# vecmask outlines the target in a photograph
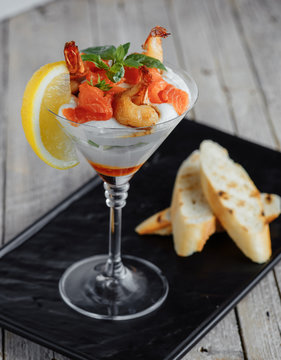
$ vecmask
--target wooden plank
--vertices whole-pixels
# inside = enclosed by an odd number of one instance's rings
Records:
[[[4,203],[5,195],[6,157],[6,121],[5,92],[5,88],[7,81],[7,77],[6,77],[8,66],[7,42],[8,38],[8,25],[7,21],[0,23],[0,45],[2,50],[0,54],[0,244],[3,244],[4,238],[4,231],[5,201]],[[0,327],[0,360],[2,360],[4,351],[2,337],[3,330]]]
[[[223,359],[232,360],[244,360],[244,356],[239,337],[234,311],[231,311],[225,318],[202,339],[187,355],[182,358],[182,360],[200,360],[204,359],[213,360]]]
[[[208,2],[209,13],[212,18],[211,23],[217,25],[213,28],[214,47],[218,43],[216,49],[220,61],[220,65],[228,90],[239,134],[242,134],[250,139],[271,147],[278,145],[269,114],[272,105],[263,100],[267,95],[267,89],[261,89],[259,75],[256,71],[251,54],[252,38],[249,42],[245,40],[240,18],[245,16],[245,8],[240,9],[239,15],[235,8],[231,9],[226,2],[220,2],[216,0],[212,8]],[[276,359],[280,346],[278,332],[280,328],[280,318],[274,316],[277,312],[275,308],[280,301],[273,277],[272,271],[266,279],[255,288],[238,306],[238,314],[246,352],[249,359]],[[252,23],[256,27],[258,23],[262,34],[266,21],[249,20],[253,18],[253,8],[248,13],[249,18],[245,22],[245,27]],[[254,61],[263,61],[261,68],[266,67],[267,59],[260,57],[257,52]],[[256,11],[256,15],[260,16],[261,9]],[[243,5],[248,8],[249,4],[244,2]],[[234,19],[237,24],[232,24]],[[235,27],[239,36],[235,33]],[[266,315],[272,313],[273,315]]]
[[[0,20],[1,21],[4,19],[6,19],[28,10],[33,7],[36,6],[42,5],[52,0],[14,0],[10,2],[5,1],[5,6],[1,7]]]
[[[165,26],[168,30],[171,28],[167,11],[164,0],[156,0],[152,1],[148,0],[139,1],[135,0],[131,1],[125,0],[120,0],[116,1],[110,0],[99,0],[90,3],[91,13],[96,12],[97,17],[97,21],[92,23],[92,30],[93,34],[98,34],[98,39],[100,44],[108,43],[116,45],[126,42],[131,42],[130,52],[141,52],[141,47],[152,28],[157,25]],[[175,63],[175,45],[172,36],[164,40],[163,44],[166,60]]]
[[[263,360],[263,359],[272,360],[280,359],[280,340],[281,318],[281,303],[273,273],[271,272],[250,293],[245,299],[240,302],[238,306],[239,318],[246,351],[248,359]]]
[[[193,0],[186,1],[180,0],[175,3],[176,5],[171,15],[173,17],[171,21],[177,29],[176,32],[179,36],[179,40],[184,58],[184,63],[186,68],[193,76],[198,85],[200,95],[194,110],[197,120],[219,128],[232,133],[235,129],[235,124],[233,123],[231,114],[228,107],[226,94],[225,94],[217,68],[216,59],[214,56],[214,50],[208,40],[208,35],[210,30],[208,26],[206,10],[203,1]]]
[[[168,32],[171,32],[172,34],[163,41],[163,46],[165,61],[177,66],[181,65],[179,63],[177,50],[176,45],[176,34],[173,33],[173,27],[171,23],[165,1],[161,0],[155,0],[151,1],[149,0],[145,0],[140,2],[142,11],[144,25],[143,38],[144,43],[145,38],[151,29],[156,26],[162,26],[167,28]]]
[[[118,46],[120,44],[126,43],[129,35],[125,33],[123,23],[125,21],[124,16],[122,12],[122,5],[120,1],[104,0],[97,0],[95,4],[90,3],[91,8],[95,7],[96,13],[96,24],[92,23],[92,30],[93,34],[97,30],[99,37],[99,44],[106,44]]]
[[[7,22],[0,22],[0,45],[2,50],[0,54],[0,111],[1,109],[0,118],[0,244],[4,243],[3,242],[4,234],[3,227],[4,229],[4,223],[5,201],[4,203],[5,195],[5,190],[6,156],[6,121],[5,90],[7,79],[6,75],[8,67],[7,41],[8,39]]]
[[[280,299],[281,297],[281,262],[279,262],[275,267],[273,273],[274,273],[275,281],[276,279],[276,284],[278,291]],[[280,332],[281,334],[281,331]]]
[[[52,360],[53,356],[53,351],[49,350],[18,336],[7,331],[5,333],[5,343],[6,345],[4,359],[7,360]]]
[[[228,1],[213,0],[215,1],[204,1],[208,16],[206,20],[209,29],[208,40],[214,52],[218,69],[228,101],[229,108],[233,115],[239,136],[267,146],[274,147],[276,146],[270,125],[267,120],[267,112],[262,97],[261,91],[250,61],[247,56],[247,52],[244,48],[233,14],[233,10]]]
[[[253,65],[257,78],[258,82],[263,94],[263,101],[267,111],[268,120],[271,125],[276,138],[278,141],[280,150],[281,136],[281,124],[280,120],[281,106],[279,92],[280,94],[281,75],[280,71],[281,63],[280,53],[281,49],[280,42],[280,32],[281,6],[280,1],[272,0],[236,0],[233,3],[238,26],[248,52],[248,56]]]
[[[8,112],[7,159],[6,225],[5,234],[5,241],[10,239],[46,212],[70,193],[87,181],[93,174],[92,170],[83,159],[78,167],[64,171],[59,171],[48,166],[39,159],[30,148],[25,138],[21,125],[20,114],[21,100],[25,85],[33,72],[43,64],[63,59],[63,47],[66,40],[76,39],[81,48],[89,44],[90,39],[88,5],[87,1],[65,1],[52,2],[47,6],[30,11],[12,19],[9,26],[9,52],[10,56],[9,83],[6,87]]]
[[[281,80],[280,67],[281,63],[280,56],[281,48],[280,41],[280,30],[281,8],[281,3],[273,0],[257,1],[244,1],[238,0],[233,3],[238,25],[243,39],[248,50],[248,55],[252,62],[261,88],[263,93],[263,100],[267,110],[268,120],[272,127],[280,149],[281,135],[281,126],[280,119],[281,107],[279,99]],[[272,347],[262,341],[257,344],[257,351],[263,353],[269,348],[273,347],[272,351],[275,351],[274,345],[278,346],[275,342],[274,333],[270,327],[270,333],[265,332],[265,338],[269,337],[274,343]],[[280,300],[281,290],[281,264],[279,263],[275,268],[274,273]],[[280,333],[280,308],[277,317],[275,327],[279,325],[279,335]],[[273,295],[278,303],[277,297],[274,290],[273,294],[269,293],[270,299]],[[258,308],[260,312],[264,311],[259,304]],[[265,318],[263,322],[267,323],[269,319]],[[254,353],[255,349],[249,348]],[[272,315],[270,320],[272,323]],[[248,338],[246,338],[247,342],[248,345]],[[264,340],[263,334],[261,335]]]
[[[9,26],[9,52],[10,56],[9,79],[9,87],[5,86],[8,102],[7,175],[5,241],[7,241],[26,227],[93,176],[93,172],[83,159],[78,168],[65,171],[59,171],[51,168],[39,160],[29,147],[23,133],[20,118],[21,99],[25,85],[35,70],[45,63],[59,60],[63,58],[63,48],[65,41],[75,39],[81,48],[88,46],[90,39],[90,22],[87,1],[64,0],[51,3],[47,6],[38,8],[23,14],[11,20]],[[52,359],[53,352],[12,334],[5,332],[5,347],[6,359]]]

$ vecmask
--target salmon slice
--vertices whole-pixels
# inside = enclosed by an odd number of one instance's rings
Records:
[[[100,102],[100,103],[91,104],[83,106],[79,106],[75,108],[76,116],[79,120],[80,123],[89,121],[93,120],[97,121],[108,120],[113,116],[113,111],[111,106],[111,102],[109,105],[105,103]]]
[[[158,69],[154,68],[148,68],[148,70],[151,76],[153,82],[155,81],[162,80],[163,80],[163,79]]]
[[[113,111],[111,106],[111,104],[109,108],[106,104],[98,103],[94,103],[96,104],[92,104],[81,106],[77,106],[77,107],[73,109],[74,108],[63,109],[63,115],[68,119],[77,123],[81,124],[90,121],[98,121],[109,120],[113,115]]]
[[[164,80],[161,78],[162,79],[153,82],[149,85],[148,90],[148,94],[149,100],[153,103],[159,104],[163,102],[163,101],[159,96],[160,91],[164,90],[167,87],[168,83]]]
[[[161,102],[168,103],[172,104],[178,115],[180,115],[184,113],[184,112],[187,108],[189,102],[189,98],[187,93],[185,91],[181,90],[170,84],[168,85],[167,85],[165,89],[159,92],[159,97],[161,100]]]
[[[101,100],[104,96],[104,92],[100,89],[96,87],[89,85],[86,81],[79,86],[78,105],[81,106],[94,103]]]
[[[129,67],[125,67],[125,73],[124,78],[125,82],[129,84],[134,85],[140,82],[141,78],[141,73],[140,69]]]
[[[82,123],[93,120],[106,120],[110,119],[113,115],[112,102],[112,96],[104,93],[101,89],[89,85],[86,81],[79,86],[78,105],[75,109],[63,109],[63,115],[68,119],[78,123]]]
[[[78,123],[79,122],[77,117],[76,115],[75,108],[65,108],[67,109],[63,109],[62,112],[63,116],[67,119],[74,122]]]

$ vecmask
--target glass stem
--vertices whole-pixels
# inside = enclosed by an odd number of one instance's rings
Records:
[[[121,237],[122,215],[122,209],[126,204],[126,199],[128,195],[129,184],[128,183],[120,185],[111,185],[105,182],[104,184],[106,201],[107,206],[110,208],[109,236],[109,255],[106,263],[105,270],[105,276],[117,279],[125,278],[126,270],[122,262],[121,255]]]

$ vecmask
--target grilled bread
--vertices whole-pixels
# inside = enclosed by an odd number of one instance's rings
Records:
[[[135,229],[136,232],[141,235],[148,234],[169,235],[172,233],[172,228],[170,214],[170,208],[167,208],[153,215],[138,225]]]
[[[183,257],[191,254],[196,251],[201,251],[207,239],[214,231],[219,232],[225,230],[218,219],[214,218],[213,211],[205,197],[201,186],[200,163],[200,153],[196,150],[182,164],[178,172],[174,188],[172,204],[174,219],[172,228],[171,213],[171,208],[167,208],[153,215],[141,223],[135,230],[140,234],[147,234],[170,235],[174,232],[174,241],[176,252]],[[281,200],[280,196],[273,194],[261,193],[260,198],[264,215],[264,223],[270,223],[281,214]],[[237,194],[234,190],[234,200],[239,211],[244,209],[244,199],[245,195],[243,191]],[[228,187],[239,190],[235,183],[231,179],[222,168],[222,180],[226,175],[228,183]],[[226,150],[217,145],[223,154],[223,157],[227,156]],[[243,169],[242,171],[244,180],[249,178]],[[258,259],[253,261],[261,262],[265,261],[260,255]],[[241,172],[240,166],[232,162],[236,170],[237,166]],[[250,180],[251,189],[256,191]],[[242,196],[242,199],[237,200],[237,196]],[[248,186],[246,180],[245,189]],[[240,177],[240,173],[238,173],[238,178]],[[224,199],[227,196],[223,194]],[[268,246],[266,246],[268,252]]]
[[[202,250],[208,238],[215,232],[216,224],[216,219],[204,196],[200,183],[200,156],[199,151],[194,151],[182,164],[178,171],[173,192],[171,206],[171,219],[174,243],[176,253],[181,256],[188,256],[195,252]]]
[[[271,245],[269,229],[262,203],[260,193],[244,168],[229,158],[227,150],[210,140],[204,140],[200,146],[200,176],[202,188],[205,196],[213,212],[229,235],[235,242],[245,255],[255,262],[262,263],[268,260],[271,255]]]
[[[172,235],[172,227],[170,213],[170,208],[166,208],[165,210],[161,210],[144,221],[135,228],[136,232],[141,235],[146,234],[154,234],[166,236]],[[266,222],[270,223],[274,220],[280,215],[281,211],[281,199],[279,195],[275,194],[261,193],[261,201],[262,201],[265,214]],[[224,231],[224,229],[218,220],[216,223],[216,232],[220,232]],[[163,226],[163,217],[165,219],[165,223]]]

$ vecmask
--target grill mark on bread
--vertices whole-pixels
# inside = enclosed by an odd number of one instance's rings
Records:
[[[237,206],[241,206],[241,207],[245,205],[245,201],[244,200],[240,200],[237,202]]]
[[[262,209],[261,214],[261,216],[264,217],[265,215],[264,211]]]
[[[183,190],[187,190],[191,191],[197,188],[198,188],[198,184],[194,184],[194,185],[187,186],[183,188]]]
[[[220,190],[219,192],[218,190],[218,196],[225,200],[228,200],[229,198],[229,194],[228,194],[224,191]]]
[[[235,213],[234,212],[234,210],[229,208],[229,209],[226,210],[231,214]]]
[[[260,194],[258,190],[257,189],[253,190],[250,194],[250,197],[259,197]]]
[[[232,188],[238,187],[237,186],[237,182],[236,184],[233,180],[233,182],[229,182],[227,185],[227,187]]]
[[[159,214],[156,220],[156,222],[161,223],[162,221],[162,214]]]
[[[265,199],[265,200],[269,205],[273,200],[273,199],[271,195],[272,194],[266,194]]]

